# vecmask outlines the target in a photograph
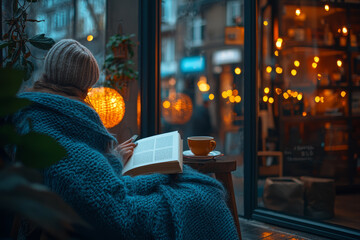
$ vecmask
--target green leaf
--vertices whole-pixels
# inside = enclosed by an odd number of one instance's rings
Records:
[[[10,45],[11,44],[7,41],[4,41],[0,40],[0,49],[4,48]]]
[[[74,232],[74,226],[80,226],[88,231],[92,228],[68,205],[57,195],[43,185],[29,182],[26,178],[18,174],[12,174],[0,172],[0,209],[17,214],[29,220],[53,236],[59,239],[70,239],[69,235]]]
[[[45,22],[45,20],[40,20],[32,19],[28,19],[25,21],[32,22]]]
[[[27,99],[12,97],[1,97],[0,100],[0,117],[2,117],[10,115],[29,105],[32,102]]]
[[[41,49],[45,50],[49,50],[55,43],[55,41],[51,38],[45,37],[45,34],[38,34],[29,39],[29,42],[34,46]]]
[[[10,96],[15,96],[20,88],[22,81],[24,77],[24,72],[13,69],[5,68],[6,69],[2,68],[0,70],[0,94],[1,98],[12,97]]]
[[[50,166],[54,164],[66,156],[66,151],[56,140],[49,136],[35,132],[31,132],[22,136],[21,142],[18,146],[17,153],[16,157],[26,166],[37,168],[45,168]]]
[[[2,146],[2,147],[9,144],[13,144],[13,145],[17,144],[21,142],[21,137],[16,131],[14,127],[14,126],[7,124],[0,126],[0,146]]]

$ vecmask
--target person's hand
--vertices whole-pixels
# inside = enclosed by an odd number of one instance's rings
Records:
[[[125,165],[129,160],[133,154],[134,149],[137,145],[132,141],[132,137],[124,142],[118,145],[115,149],[121,156],[122,157],[123,165]]]

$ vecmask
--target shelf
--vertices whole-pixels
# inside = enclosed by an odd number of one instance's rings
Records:
[[[351,117],[345,116],[308,116],[304,117],[299,115],[300,116],[281,116],[280,120],[283,122],[297,122],[314,121],[344,121],[349,119]],[[353,116],[352,119],[354,118]]]
[[[325,146],[324,149],[326,151],[347,151],[349,149],[348,145],[336,145],[334,146]]]
[[[327,54],[321,53],[320,51],[320,55],[334,55],[341,54],[348,51],[351,52],[360,52],[360,47],[350,47],[330,46],[323,45],[303,44],[294,42],[293,44],[289,44],[289,39],[287,43],[283,48],[282,52],[284,55],[284,52],[290,51],[290,53],[297,52],[306,52],[318,50],[328,50]]]
[[[356,91],[360,91],[360,86],[349,86],[348,84],[344,85],[329,85],[325,86],[317,85],[312,85],[308,84],[310,85],[293,85],[289,86],[290,89],[303,92],[306,92],[318,90],[325,90],[329,89],[336,90],[345,90],[354,92]]]
[[[317,87],[316,85],[316,89],[321,90],[329,89],[333,89],[338,90],[338,89],[353,90],[360,90],[360,87],[358,86],[351,86],[351,87],[347,85],[336,85],[322,86],[318,85]]]
[[[330,5],[331,3],[331,7],[336,8],[354,8],[358,7],[358,3],[350,2],[329,2]],[[323,6],[324,2],[311,0],[302,0],[301,3],[302,6],[309,6],[314,7],[323,8]],[[284,0],[283,3],[284,5],[295,6],[299,6],[299,2],[291,0]]]

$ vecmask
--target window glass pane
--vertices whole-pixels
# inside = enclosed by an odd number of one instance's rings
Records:
[[[359,152],[360,140],[359,118],[360,114],[360,49],[360,1],[343,1],[339,3],[332,1],[276,1],[258,0],[259,31],[258,98],[258,206],[288,214],[346,226],[351,228],[360,229],[360,209],[358,203],[360,199],[360,157]]]
[[[28,18],[33,19],[42,20],[41,22],[35,23],[28,22],[27,28],[27,32],[30,37],[36,34],[45,33],[46,36],[53,38],[56,42],[62,39],[72,38],[77,40],[92,51],[101,69],[104,61],[105,45],[105,0],[50,0],[34,2],[30,5]],[[32,47],[31,52],[36,58],[31,59],[35,65],[35,70],[32,79],[33,81],[37,79],[41,73],[42,65],[46,52]],[[100,80],[105,79],[101,71],[101,73]]]
[[[166,132],[176,130],[180,132],[184,142],[184,150],[188,150],[187,136],[213,136],[217,143],[216,150],[224,153],[226,157],[236,160],[237,164],[237,170],[233,172],[233,178],[238,212],[243,215],[243,125],[244,117],[243,96],[244,92],[243,63],[243,44],[244,40],[243,15],[243,1],[207,1],[163,0],[162,4],[161,37],[161,131]]]

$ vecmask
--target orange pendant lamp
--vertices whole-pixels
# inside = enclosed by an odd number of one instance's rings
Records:
[[[184,124],[189,121],[192,115],[193,107],[192,101],[190,97],[188,95],[181,93],[173,93],[167,98],[162,102],[162,114],[165,120],[170,123],[173,124]]]
[[[125,112],[125,103],[122,96],[114,89],[106,87],[96,87],[98,88],[93,88],[89,91],[85,101],[91,105],[99,115],[103,123],[106,128],[110,128],[115,126],[120,123],[124,116]]]

